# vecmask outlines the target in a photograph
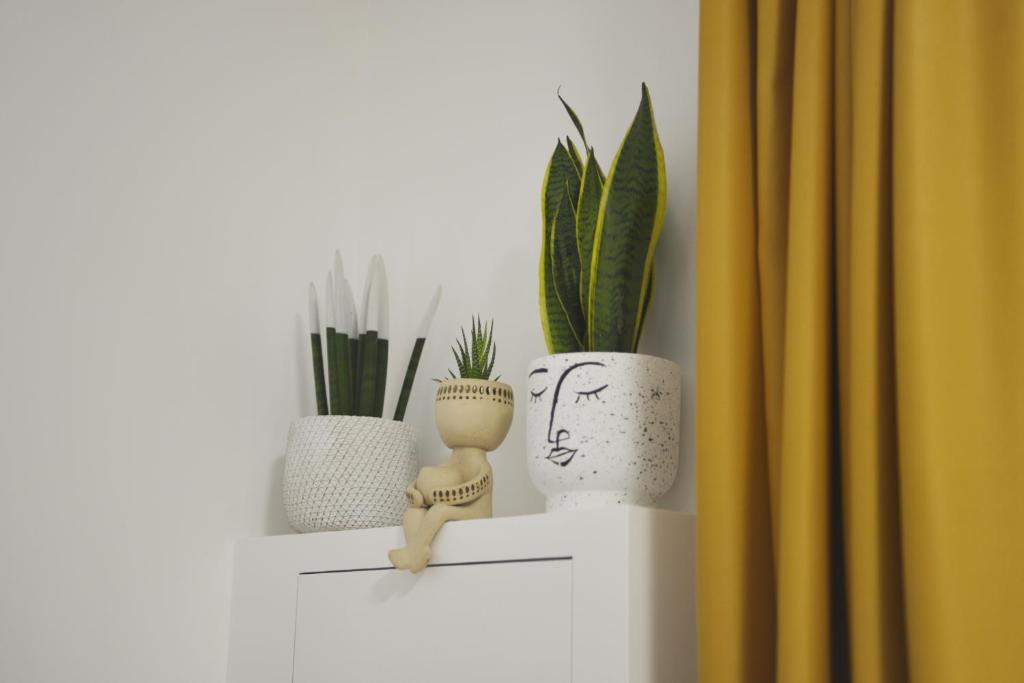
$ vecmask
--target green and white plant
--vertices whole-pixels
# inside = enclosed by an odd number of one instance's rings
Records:
[[[388,282],[383,260],[379,255],[372,257],[366,276],[361,311],[357,311],[353,293],[345,274],[340,253],[335,252],[334,269],[326,275],[324,333],[320,335],[320,314],[315,285],[309,285],[309,317],[317,411],[319,415],[342,415],[382,417],[385,397],[389,351],[389,303]],[[407,368],[394,416],[395,421],[403,421],[428,330],[438,306],[441,290],[439,286],[431,299],[419,328]],[[324,370],[324,356],[327,364],[326,377]]]
[[[585,135],[580,118],[559,94],[559,98],[580,136],[587,156],[584,160],[571,138],[559,139],[545,172],[541,201],[543,223],[540,268],[540,306],[542,325],[550,354],[583,351],[636,352],[654,287],[654,254],[664,220],[666,197],[665,165],[648,88],[643,83],[640,105],[606,178]]]

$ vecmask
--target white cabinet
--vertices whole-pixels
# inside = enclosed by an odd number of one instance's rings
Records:
[[[419,683],[503,683],[696,682],[696,633],[694,619],[694,520],[691,515],[624,506],[615,509],[457,522],[446,525],[435,543],[432,564],[419,576],[397,571],[387,564],[387,550],[402,544],[400,528],[272,537],[240,541],[237,547],[228,683],[315,683],[415,681]]]
[[[304,574],[298,579],[294,668],[294,683],[335,683],[340,680],[381,681],[435,680],[439,681],[484,680],[495,683],[562,683],[571,680],[571,559],[505,563],[444,565],[431,568],[419,578],[403,572],[377,570]]]

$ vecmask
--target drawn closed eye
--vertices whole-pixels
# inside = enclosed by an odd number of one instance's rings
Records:
[[[608,386],[607,384],[592,390],[586,391],[577,391],[576,403],[579,403],[581,399],[586,398],[587,400],[598,399],[600,395]]]
[[[547,390],[546,386],[545,388],[539,391],[530,391],[530,398],[531,402],[535,402],[540,400],[541,397]]]

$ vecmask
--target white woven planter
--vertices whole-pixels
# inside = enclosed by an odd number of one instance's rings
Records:
[[[316,416],[295,420],[290,427],[286,457],[283,493],[285,511],[292,528],[302,532],[352,529],[400,525],[407,503],[404,493],[408,484],[416,478],[418,467],[413,429],[405,423],[373,417],[331,416]]]

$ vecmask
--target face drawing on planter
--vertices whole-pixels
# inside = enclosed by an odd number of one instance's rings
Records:
[[[549,408],[547,431],[546,435],[548,447],[547,460],[563,467],[567,466],[587,443],[589,434],[581,433],[580,426],[602,419],[603,404],[602,395],[610,389],[605,379],[604,363],[593,361],[574,363],[559,374],[550,372],[546,366],[532,370],[529,377],[531,402],[544,402]]]

